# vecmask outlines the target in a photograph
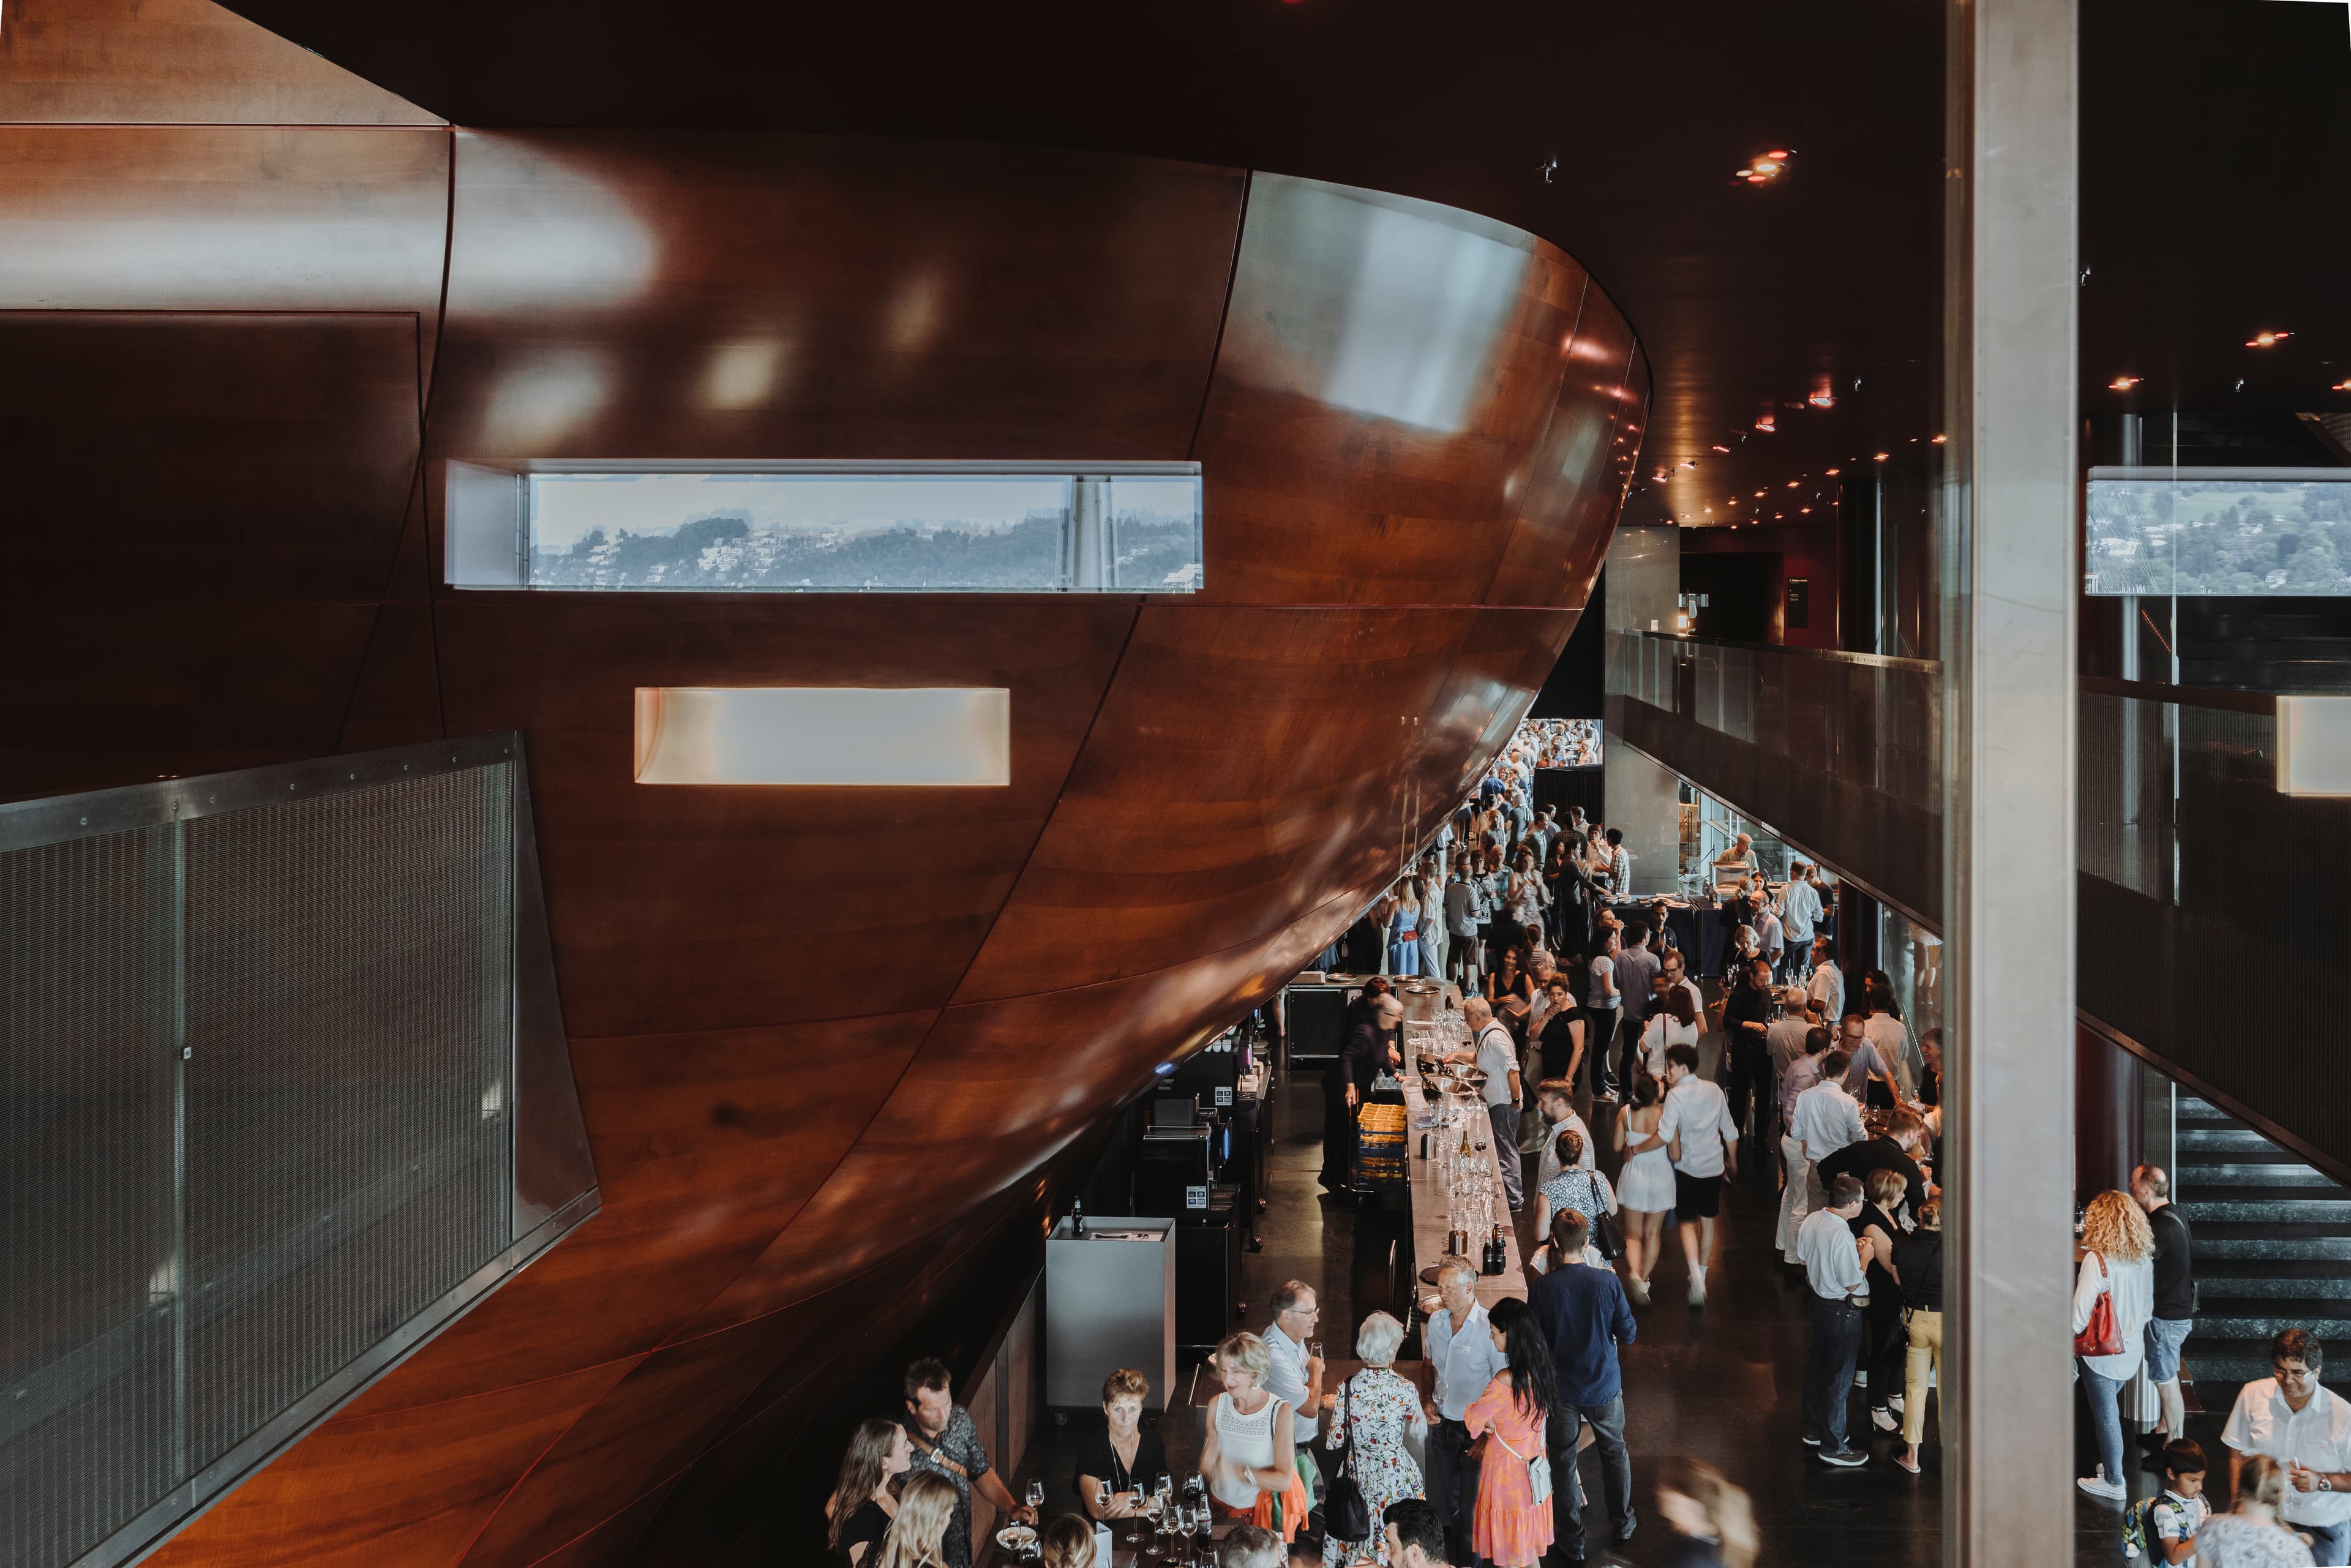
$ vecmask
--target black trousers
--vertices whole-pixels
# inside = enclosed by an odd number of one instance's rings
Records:
[[[1462,1423],[1440,1418],[1430,1429],[1426,1447],[1425,1496],[1443,1521],[1450,1562],[1466,1564],[1472,1561],[1472,1527],[1481,1467],[1468,1453],[1472,1440]]]
[[[1616,1036],[1620,1009],[1593,1009],[1587,1011],[1586,1059],[1591,1092],[1594,1096],[1616,1093],[1616,1075],[1611,1046]]]
[[[1344,1103],[1343,1092],[1334,1095],[1325,1092],[1324,1155],[1322,1178],[1336,1190],[1347,1190],[1352,1179],[1352,1162],[1354,1151],[1354,1126],[1352,1111]]]
[[[1806,1291],[1813,1329],[1812,1345],[1804,1375],[1802,1406],[1805,1436],[1820,1439],[1824,1448],[1833,1451],[1845,1448],[1849,1396],[1865,1332],[1865,1310],[1844,1301],[1824,1298]]]
[[[1903,1320],[1898,1291],[1883,1291],[1883,1302],[1875,1292],[1868,1312],[1865,1314],[1868,1333],[1868,1346],[1863,1365],[1868,1374],[1868,1404],[1873,1410],[1887,1409],[1890,1397],[1903,1393],[1907,1373],[1907,1332]]]
[[[1726,1089],[1729,1114],[1743,1137],[1749,1134],[1748,1122],[1750,1107],[1760,1105],[1767,1121],[1771,1113],[1771,1061],[1768,1045],[1750,1030],[1739,1028],[1730,1042]]]
[[[1581,1426],[1587,1421],[1593,1426],[1602,1474],[1602,1501],[1616,1522],[1611,1535],[1620,1541],[1635,1524],[1629,1455],[1625,1437],[1625,1406],[1621,1393],[1604,1405],[1579,1406],[1554,1403],[1546,1416],[1546,1448],[1552,1473],[1552,1500],[1555,1541],[1543,1558],[1546,1563],[1579,1562],[1586,1555],[1587,1537],[1583,1504],[1574,1475]]]

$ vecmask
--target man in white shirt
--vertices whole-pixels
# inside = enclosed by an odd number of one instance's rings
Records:
[[[1868,1289],[1863,1264],[1862,1243],[1853,1235],[1848,1222],[1860,1213],[1863,1200],[1862,1183],[1851,1175],[1840,1175],[1825,1205],[1806,1218],[1798,1234],[1798,1252],[1806,1270],[1813,1337],[1802,1388],[1803,1439],[1823,1462],[1848,1469],[1866,1463],[1867,1452],[1847,1443],[1847,1407],[1865,1332]]]
[[[1274,1320],[1262,1335],[1270,1354],[1269,1368],[1260,1385],[1291,1406],[1294,1447],[1318,1476],[1312,1458],[1312,1442],[1319,1421],[1325,1363],[1309,1350],[1315,1338],[1320,1308],[1317,1294],[1308,1283],[1292,1278],[1275,1289],[1271,1301]]]
[[[1828,1030],[1815,1026],[1806,1030],[1801,1053],[1781,1072],[1778,1103],[1782,1126],[1780,1144],[1783,1165],[1782,1203],[1775,1240],[1786,1262],[1793,1266],[1802,1263],[1795,1246],[1799,1229],[1811,1207],[1812,1169],[1803,1140],[1795,1131],[1795,1108],[1802,1096],[1823,1080],[1823,1062],[1832,1045]]]
[[[1813,939],[1814,930],[1822,914],[1822,904],[1818,894],[1808,881],[1809,866],[1799,860],[1792,863],[1791,881],[1781,900],[1781,916],[1788,952],[1792,955],[1803,955]]]
[[[1857,1103],[1843,1084],[1851,1060],[1842,1049],[1832,1049],[1820,1061],[1821,1082],[1795,1096],[1790,1131],[1802,1144],[1806,1166],[1806,1208],[1817,1210],[1826,1200],[1817,1172],[1818,1162],[1849,1145],[1862,1141],[1866,1136]]]
[[[1698,985],[1687,977],[1686,957],[1678,949],[1667,948],[1659,954],[1661,971],[1666,977],[1669,988],[1681,989],[1687,995],[1695,1017],[1702,1021],[1707,1018],[1707,1010],[1702,993]]]
[[[2351,1559],[2351,1405],[2318,1383],[2324,1355],[2318,1340],[2302,1329],[2288,1329],[2272,1342],[2273,1377],[2249,1382],[2242,1386],[2221,1435],[2230,1451],[2230,1496],[2220,1500],[2224,1508],[2236,1494],[2241,1471],[2248,1455],[2265,1454],[2287,1468],[2288,1489],[2278,1517],[2292,1528],[2311,1536],[2313,1562],[2340,1566]]]
[[[1560,1175],[1563,1167],[1558,1154],[1560,1134],[1571,1129],[1578,1134],[1583,1149],[1575,1168],[1586,1170],[1597,1169],[1596,1152],[1590,1128],[1572,1107],[1573,1083],[1563,1077],[1544,1080],[1537,1087],[1537,1107],[1547,1126],[1538,1163],[1535,1185],[1538,1190]]]
[[[1463,1006],[1463,1015],[1473,1039],[1469,1051],[1449,1053],[1447,1061],[1472,1061],[1486,1076],[1483,1092],[1510,1211],[1520,1212],[1523,1203],[1522,1170],[1518,1141],[1522,1090],[1515,1043],[1508,1030],[1494,1019],[1489,1002],[1473,996]]]
[[[1675,1169],[1677,1225],[1690,1279],[1688,1299],[1692,1306],[1704,1304],[1707,1265],[1711,1256],[1714,1228],[1725,1171],[1734,1166],[1738,1131],[1729,1113],[1727,1096],[1719,1086],[1697,1076],[1697,1048],[1678,1042],[1667,1050],[1667,1092],[1656,1135],[1666,1142]]]
[[[1806,990],[1813,1005],[1818,1005],[1823,1023],[1833,1030],[1838,1028],[1844,1014],[1844,988],[1842,974],[1834,963],[1834,940],[1824,934],[1813,936],[1811,946],[1813,967]]]
[[[1469,1563],[1472,1522],[1479,1477],[1479,1462],[1468,1454],[1472,1440],[1463,1423],[1463,1414],[1507,1364],[1492,1343],[1486,1308],[1475,1298],[1479,1276],[1467,1260],[1452,1259],[1441,1265],[1437,1284],[1444,1304],[1424,1325],[1424,1348],[1434,1375],[1434,1394],[1424,1405],[1429,1426],[1426,1442],[1426,1496],[1443,1519],[1453,1562]]]
[[[1866,1015],[1863,1034],[1876,1048],[1879,1057],[1895,1073],[1901,1102],[1906,1103],[1915,1098],[1921,1061],[1907,1026],[1893,1013],[1889,980],[1879,971],[1873,971],[1865,985],[1863,1001]]]

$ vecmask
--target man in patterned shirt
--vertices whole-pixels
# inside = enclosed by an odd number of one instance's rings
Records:
[[[971,1568],[973,1559],[971,1496],[975,1487],[1000,1514],[1033,1526],[1035,1511],[1018,1502],[994,1470],[967,1410],[952,1400],[950,1372],[942,1362],[926,1357],[909,1365],[903,1384],[914,1469],[929,1469],[947,1479],[957,1490],[958,1501],[944,1540],[946,1568]]]

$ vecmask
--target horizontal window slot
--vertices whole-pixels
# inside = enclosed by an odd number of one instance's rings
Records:
[[[635,780],[641,784],[873,787],[1001,787],[1010,784],[1009,692],[1006,688],[641,687],[635,693]]]

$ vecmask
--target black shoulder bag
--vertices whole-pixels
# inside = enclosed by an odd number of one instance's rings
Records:
[[[1374,1531],[1368,1507],[1355,1473],[1356,1442],[1353,1430],[1356,1412],[1356,1401],[1351,1378],[1342,1387],[1347,1406],[1344,1451],[1338,1470],[1327,1485],[1324,1505],[1326,1532],[1332,1538],[1350,1543],[1368,1541]]]

